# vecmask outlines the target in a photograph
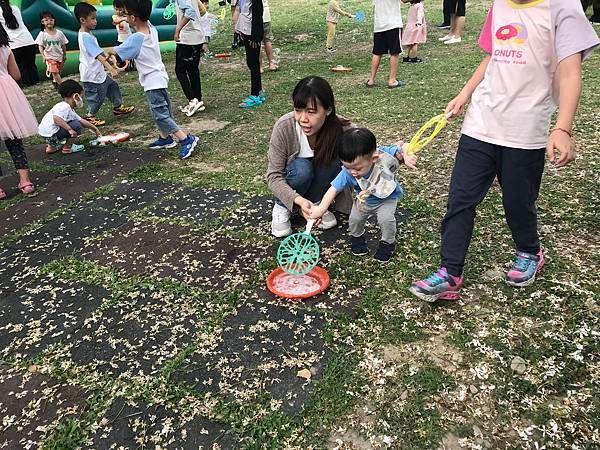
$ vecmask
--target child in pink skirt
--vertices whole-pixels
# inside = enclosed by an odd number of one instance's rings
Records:
[[[408,11],[407,22],[402,34],[402,46],[408,46],[408,56],[403,58],[403,62],[412,63],[418,63],[423,62],[421,58],[417,57],[418,44],[425,43],[427,36],[427,25],[425,19],[424,7],[421,0],[410,0],[411,4]]]
[[[15,81],[20,79],[20,72],[9,46],[9,38],[3,26],[0,24],[0,137],[4,142],[12,158],[20,180],[17,187],[25,194],[30,194],[34,192],[35,188],[29,177],[29,171],[27,159],[24,149],[22,138],[37,134],[37,120],[25,96]],[[0,187],[0,200],[6,198],[6,194]]]

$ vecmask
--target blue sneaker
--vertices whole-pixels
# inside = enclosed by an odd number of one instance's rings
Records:
[[[541,249],[536,255],[523,252],[517,252],[516,256],[511,268],[507,273],[505,279],[507,284],[518,287],[526,286],[532,284],[535,280],[536,274],[540,271],[544,264],[544,257]]]
[[[448,300],[456,300],[460,299],[460,290],[463,284],[463,276],[457,277],[450,275],[447,271],[445,267],[442,267],[428,277],[422,280],[413,283],[409,289],[411,293],[423,300],[429,302],[434,302],[439,299]]]
[[[155,141],[148,145],[148,148],[152,150],[167,149],[169,149],[174,147],[178,144],[171,138],[173,137],[169,136],[167,138],[163,138],[159,136],[159,138]]]
[[[198,137],[191,134],[187,134],[189,135],[184,140],[180,141],[181,148],[179,154],[180,159],[185,159],[191,156],[193,152],[199,141]]]

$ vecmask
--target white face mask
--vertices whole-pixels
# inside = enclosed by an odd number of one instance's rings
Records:
[[[80,108],[83,106],[84,102],[82,98],[79,94],[75,94],[73,97],[73,98],[75,102],[75,106],[76,108]]]

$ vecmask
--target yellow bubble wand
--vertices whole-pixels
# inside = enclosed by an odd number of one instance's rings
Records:
[[[414,154],[420,151],[432,141],[448,123],[449,115],[445,114],[439,114],[427,121],[414,135],[409,143],[403,144],[402,149],[405,154],[410,155]],[[431,130],[430,134],[424,138],[423,136]]]

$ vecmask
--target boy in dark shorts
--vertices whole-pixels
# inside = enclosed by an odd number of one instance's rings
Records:
[[[365,86],[370,87],[375,86],[375,80],[382,56],[385,54],[390,54],[390,70],[387,85],[389,89],[405,86],[405,81],[396,79],[399,59],[399,56],[402,51],[401,43],[402,19],[400,7],[401,0],[374,0],[374,21],[373,54],[371,66],[371,71],[369,79],[365,81]]]

